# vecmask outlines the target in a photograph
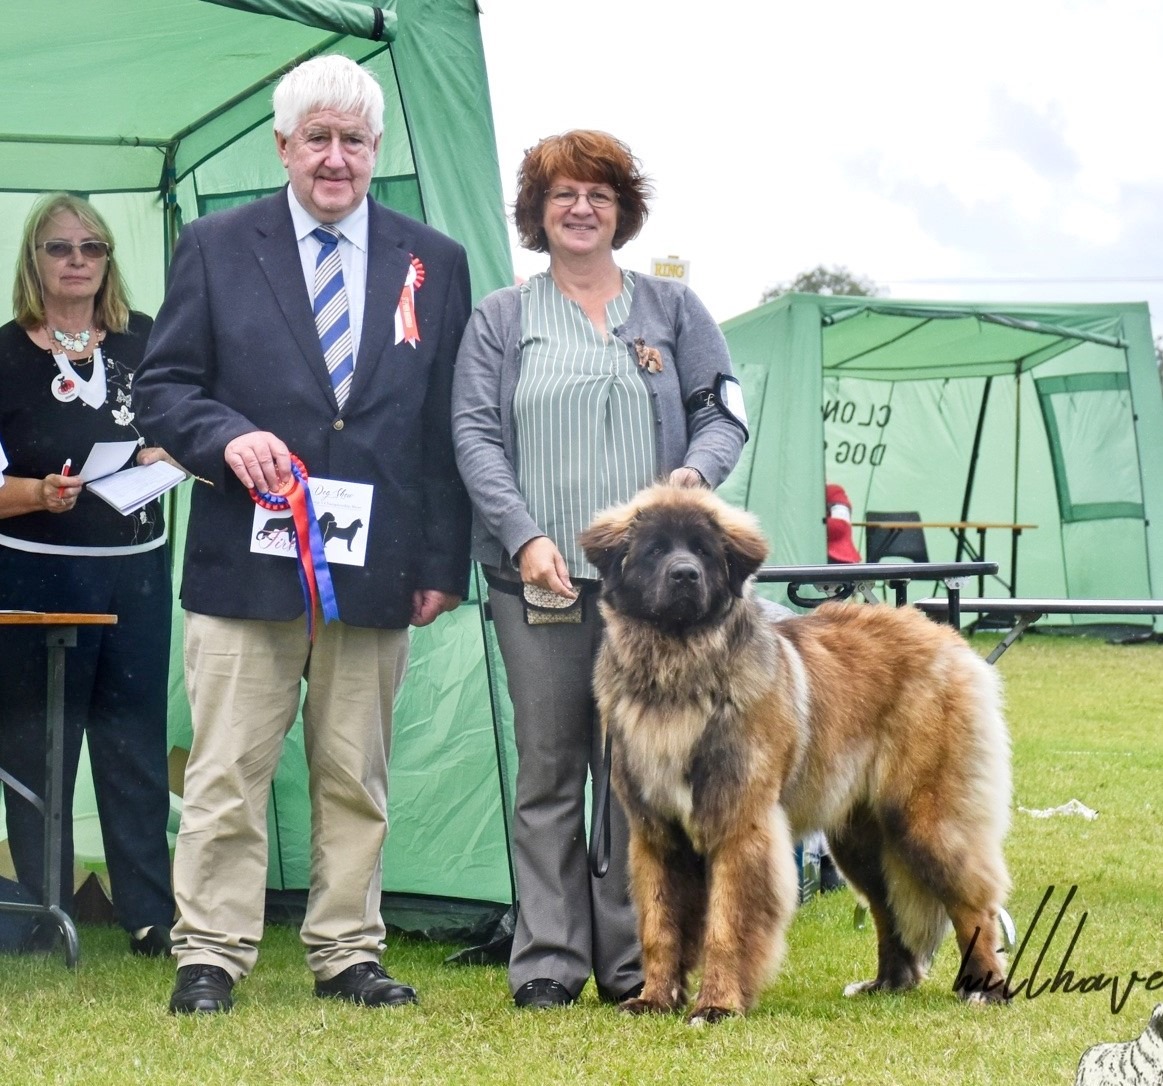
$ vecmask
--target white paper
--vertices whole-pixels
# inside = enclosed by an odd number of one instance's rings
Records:
[[[99,442],[94,444],[79,474],[79,478],[88,483],[112,474],[122,468],[139,447],[136,439],[117,442]]]
[[[110,474],[87,484],[87,489],[101,498],[120,512],[127,515],[136,511],[187,478],[183,471],[166,461],[160,460],[147,465],[140,465]]]
[[[742,388],[739,382],[735,379],[723,374],[718,384],[718,391],[728,412],[732,416],[746,427],[747,419],[745,403]]]
[[[1059,815],[1078,816],[1091,821],[1098,817],[1098,813],[1075,798],[1073,798],[1058,807],[1043,809],[1032,809],[1021,806],[1017,807],[1019,811],[1030,815],[1036,818],[1048,818]]]
[[[310,477],[309,487],[316,518],[324,539],[324,554],[329,564],[364,566],[374,485],[315,477]],[[293,518],[290,510],[274,511],[256,505],[252,523],[250,551],[255,553],[292,558],[298,555]]]

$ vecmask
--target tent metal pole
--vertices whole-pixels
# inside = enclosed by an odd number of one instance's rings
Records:
[[[1019,358],[1015,364],[1015,390],[1014,394],[1015,409],[1013,463],[1012,509],[1011,524],[1018,524],[1019,488],[1020,475],[1021,389],[1023,370],[1023,359]],[[1016,576],[1017,554],[1019,531],[1014,531],[1011,535],[1011,563],[1009,575],[1011,597],[1016,596]]]
[[[161,196],[163,208],[163,221],[164,239],[163,250],[164,266],[163,271],[164,277],[168,282],[168,273],[178,235],[178,214],[176,164],[177,142],[172,142],[166,146],[161,185]]]
[[[970,504],[975,482],[975,477],[983,434],[984,424],[992,386],[992,376],[986,378],[975,430],[959,520],[965,522],[968,518]],[[957,544],[955,561],[961,561],[967,546],[965,529],[960,529],[957,534]]]

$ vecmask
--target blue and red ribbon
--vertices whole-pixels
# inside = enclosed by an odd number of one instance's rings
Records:
[[[253,500],[263,508],[280,512],[290,509],[294,525],[300,582],[303,590],[307,617],[308,636],[312,642],[315,636],[314,616],[317,605],[321,608],[325,623],[339,618],[339,612],[321,533],[319,529],[308,484],[308,475],[303,461],[291,454],[292,478],[286,492],[274,495],[254,488],[250,492]]]

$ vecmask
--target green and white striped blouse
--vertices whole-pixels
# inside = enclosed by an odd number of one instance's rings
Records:
[[[599,510],[624,501],[655,479],[657,468],[654,418],[649,395],[631,346],[612,335],[601,336],[579,305],[563,296],[547,271],[531,278],[522,293],[521,368],[514,399],[517,480],[531,516],[560,550],[572,577],[597,579],[598,571],[586,561],[576,537]],[[633,272],[624,271],[622,293],[606,305],[607,331],[625,323],[635,289]]]

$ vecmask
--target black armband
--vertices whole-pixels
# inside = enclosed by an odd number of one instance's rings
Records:
[[[713,406],[730,421],[740,428],[746,441],[749,437],[746,414],[741,386],[736,378],[728,374],[720,373],[716,378],[714,388],[705,388],[697,390],[686,401],[686,409],[689,414],[709,406]]]

